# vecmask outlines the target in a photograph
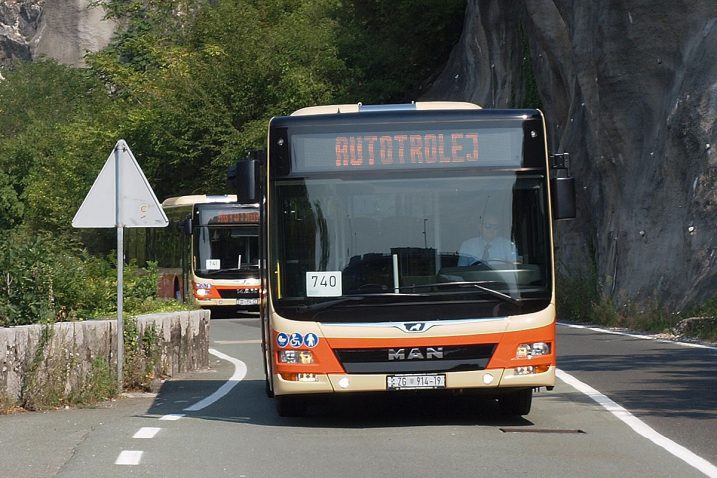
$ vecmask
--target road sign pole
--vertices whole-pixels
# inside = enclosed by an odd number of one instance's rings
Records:
[[[76,228],[116,228],[117,234],[117,339],[117,376],[119,393],[123,388],[124,340],[123,311],[123,273],[124,265],[123,238],[124,228],[141,227],[166,227],[169,221],[135,158],[124,140],[119,140],[116,144],[72,221],[72,226]],[[108,192],[113,186],[115,191],[114,199]]]
[[[123,271],[124,267],[123,240],[122,208],[121,193],[121,157],[118,146],[114,150],[115,158],[115,189],[116,211],[117,245],[117,368],[118,390],[121,393],[123,389],[123,365],[124,359],[123,320]]]

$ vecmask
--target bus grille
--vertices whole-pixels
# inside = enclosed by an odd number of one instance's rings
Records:
[[[242,299],[247,299],[258,298],[258,289],[218,289],[218,293],[222,299],[235,299],[233,298]]]
[[[485,368],[495,349],[496,344],[473,344],[469,345],[424,347],[403,347],[359,349],[339,349],[335,350],[336,355],[347,373],[365,374],[382,373],[423,373],[469,371],[481,370]]]

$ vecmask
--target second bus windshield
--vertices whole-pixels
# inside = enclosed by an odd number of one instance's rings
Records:
[[[418,294],[437,300],[455,300],[457,296],[446,293],[451,284],[470,283],[485,285],[512,298],[544,298],[550,289],[549,225],[543,176],[510,174],[485,176],[421,177],[394,179],[371,178],[352,180],[328,179],[308,179],[286,180],[275,183],[275,204],[272,217],[272,262],[280,277],[274,284],[274,297],[284,302],[318,303],[348,296],[392,293],[402,295],[409,301]]]
[[[195,273],[201,277],[212,277],[233,278],[243,277],[245,273],[251,271],[255,274],[259,265],[258,226],[244,225],[232,225],[228,226],[201,226],[195,229]]]

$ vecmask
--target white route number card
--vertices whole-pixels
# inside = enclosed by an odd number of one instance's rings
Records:
[[[325,272],[306,272],[306,297],[334,297],[342,295],[341,271],[327,271]]]

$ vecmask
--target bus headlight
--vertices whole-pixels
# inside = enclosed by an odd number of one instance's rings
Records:
[[[550,354],[550,344],[543,342],[536,342],[534,343],[524,343],[517,346],[515,357],[517,359],[529,359],[535,357],[542,356]]]
[[[294,350],[280,350],[278,357],[280,363],[293,364],[310,364],[314,363],[314,360],[312,352],[303,350],[302,351]]]
[[[210,296],[212,292],[212,287],[210,283],[193,283],[194,293],[195,297],[202,298]]]

